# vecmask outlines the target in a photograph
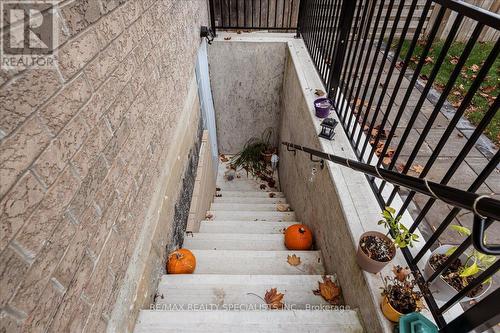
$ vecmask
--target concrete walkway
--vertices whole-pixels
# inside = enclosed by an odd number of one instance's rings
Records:
[[[489,160],[499,150],[493,143],[483,135],[475,146],[469,153],[450,181],[447,185],[466,190],[477,177]],[[438,157],[427,176],[429,180],[439,182],[445,174],[474,130],[474,126],[463,118],[454,130]],[[412,166],[424,166],[428,160],[454,114],[454,109],[449,103],[445,103],[427,135]],[[434,104],[439,97],[439,93],[432,88],[418,115],[395,166],[400,167],[406,163],[434,108]],[[437,200],[420,225],[420,229],[426,239],[436,229],[453,207]],[[397,125],[396,134],[389,146],[395,149],[399,143],[413,111],[421,95],[421,91],[426,83],[419,80],[413,90],[404,110],[404,114]],[[412,73],[407,71],[397,94],[385,127],[387,134],[392,127],[396,116],[409,85]],[[477,192],[483,194],[493,194],[500,199],[500,165],[490,175]],[[396,68],[392,74],[387,91],[384,95],[380,114],[375,122],[374,126],[380,125],[399,75],[400,71]],[[390,67],[390,61],[386,60],[380,81],[376,85],[376,94],[368,118],[371,122]],[[369,79],[366,72],[362,82],[370,81],[365,100],[361,99],[365,86],[361,86],[358,105],[364,104],[360,112],[363,116],[375,84],[377,71]],[[428,196],[417,194],[409,208],[411,215],[415,218],[427,202]],[[465,238],[448,229],[438,240],[443,244],[459,244]],[[490,242],[500,244],[500,225],[496,222],[488,229],[487,238]],[[455,218],[453,224],[458,224],[472,228],[472,214],[462,211]],[[403,190],[399,192],[404,198],[409,191]],[[409,174],[413,176],[420,175],[410,169]],[[380,53],[377,67],[379,69],[382,56]]]

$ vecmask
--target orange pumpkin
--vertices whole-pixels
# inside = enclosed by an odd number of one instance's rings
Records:
[[[292,250],[307,250],[311,249],[313,238],[312,233],[310,229],[304,225],[300,224],[295,224],[288,227],[285,232],[285,245],[287,249]]]
[[[171,253],[168,258],[167,265],[167,272],[170,274],[189,274],[193,273],[196,267],[196,260],[194,254],[190,250],[181,248]]]

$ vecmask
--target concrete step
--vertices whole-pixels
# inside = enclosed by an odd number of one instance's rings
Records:
[[[252,198],[268,198],[272,197],[279,198],[284,198],[285,196],[283,192],[273,191],[267,192],[260,190],[256,191],[252,190],[234,191],[226,190],[222,190],[217,192],[217,193],[223,195],[219,198],[233,197]],[[272,195],[269,194],[272,193]]]
[[[283,301],[288,308],[299,309],[305,309],[311,306],[329,305],[321,296],[314,295],[312,291],[318,288],[318,283],[323,281],[322,275],[201,275],[197,274],[171,275],[163,275],[158,287],[156,305],[169,305],[162,309],[172,309],[174,305],[187,305],[191,304],[206,305],[214,304],[219,305],[255,305],[254,309],[260,309],[264,302],[251,293],[258,295],[263,298],[267,290],[274,288],[285,295]],[[329,276],[335,282],[335,276]]]
[[[201,221],[200,226],[199,233],[229,233],[234,234],[234,233],[257,234],[277,234],[275,233],[283,234],[285,229],[289,226],[300,222],[294,221],[284,222],[256,221]]]
[[[255,181],[233,181],[229,182],[225,181],[223,182],[217,182],[215,186],[222,190],[235,191],[259,191],[259,190],[264,192],[275,191],[276,189],[271,188],[263,181],[259,182]],[[265,187],[261,189],[261,185],[265,185]]]
[[[284,236],[281,234],[254,234],[218,233],[190,233],[185,236],[184,240],[183,247],[190,249],[209,250],[265,250],[285,251],[287,250],[284,244]]]
[[[265,197],[261,198],[243,197],[215,197],[214,199],[214,203],[236,203],[259,204],[274,204],[281,203],[285,204],[287,203],[285,198],[275,198]]]
[[[361,333],[363,330],[356,311],[352,310],[341,311],[303,310],[280,310],[258,311],[212,311],[208,310],[202,311],[173,311],[141,310],[135,328],[134,333],[205,332],[269,333],[274,332],[301,333],[309,332],[320,333],[342,332],[349,333]]]
[[[232,275],[251,274],[290,275],[321,275],[325,273],[321,256],[320,251],[248,251],[226,250],[191,250],[196,258],[196,265],[195,274],[228,274]],[[291,266],[287,261],[288,255],[294,255],[301,257],[301,266]]]
[[[230,220],[253,221],[295,221],[296,217],[294,212],[278,212],[256,211],[223,211],[217,210],[215,211],[208,211],[207,216],[211,216],[210,220]]]
[[[287,204],[273,204],[275,203],[267,204],[258,203],[260,204],[252,203],[212,203],[210,209],[210,210],[215,211],[276,211],[286,211],[290,210],[290,206]]]

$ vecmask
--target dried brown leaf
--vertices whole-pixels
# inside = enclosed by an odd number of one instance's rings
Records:
[[[478,65],[474,64],[473,65],[472,64],[470,68],[473,72],[477,72],[480,68]]]
[[[290,210],[288,205],[286,204],[281,203],[277,204],[276,208],[278,212],[286,212]]]
[[[339,287],[332,281],[330,277],[323,276],[323,282],[318,281],[319,287],[317,290],[312,290],[315,295],[323,296],[322,297],[331,304],[336,305],[339,303],[340,299],[340,287]]]
[[[398,265],[394,266],[393,266],[392,272],[394,273],[396,279],[402,282],[405,281],[406,277],[411,273],[411,271],[408,267],[404,268]]]
[[[281,309],[284,307],[284,303],[282,302],[284,295],[284,294],[278,292],[276,288],[271,288],[271,290],[266,290],[266,295],[265,293],[264,299],[266,303],[270,309]]]
[[[402,163],[398,163],[396,166],[396,170],[401,173],[401,171],[402,173],[406,165]]]
[[[458,63],[459,59],[459,57],[457,56],[451,56],[450,59],[450,63],[454,65],[456,65]]]
[[[315,89],[315,95],[320,96],[326,95],[325,94],[325,92],[320,89]]]
[[[269,196],[271,198],[273,198],[277,195],[275,193],[271,192],[270,191]]]
[[[410,169],[411,170],[418,174],[421,174],[424,168],[423,166],[419,164],[414,164],[416,165],[412,165]]]
[[[300,257],[299,257],[294,254],[292,256],[288,255],[287,262],[292,266],[296,266],[300,265],[301,262]]]

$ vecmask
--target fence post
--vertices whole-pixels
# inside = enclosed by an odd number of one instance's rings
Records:
[[[349,36],[350,29],[353,20],[355,8],[358,1],[354,0],[343,0],[340,15],[339,28],[334,57],[328,79],[328,95],[331,99],[334,95],[333,92],[335,92],[339,86],[340,82],[340,77],[347,47],[346,47]]]
[[[297,22],[296,34],[295,38],[300,38],[301,31],[303,18],[305,13],[306,4],[307,0],[299,0],[299,8]]]
[[[210,23],[210,27],[214,35],[215,36],[216,36],[216,32],[215,17],[214,0],[209,0],[209,7]]]

